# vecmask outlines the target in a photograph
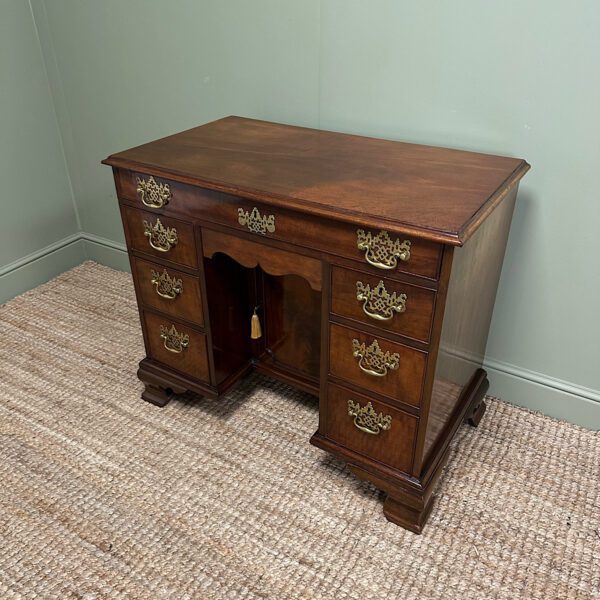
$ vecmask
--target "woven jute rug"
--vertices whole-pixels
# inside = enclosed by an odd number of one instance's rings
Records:
[[[185,397],[161,409],[142,402],[135,368],[144,351],[130,276],[89,262],[0,307],[0,598],[354,598],[446,598],[588,598],[600,593],[600,435],[492,399],[479,429],[462,427],[439,489],[438,498],[424,533],[419,537],[385,521],[379,491],[351,476],[344,465],[307,443],[318,424],[317,399],[254,375],[226,398],[218,401]]]

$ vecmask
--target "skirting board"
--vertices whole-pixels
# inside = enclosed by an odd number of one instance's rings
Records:
[[[74,234],[10,264],[0,268],[0,304],[24,292],[44,283],[63,272],[80,264],[85,260],[85,251],[83,241],[80,234]]]
[[[600,430],[600,392],[520,368],[516,366],[489,359],[484,362],[484,368],[488,373],[490,384],[488,394],[508,401],[514,404],[563,420],[594,430]]]
[[[86,233],[82,233],[81,236],[85,246],[85,250],[87,259],[92,260],[106,266],[108,266],[116,270],[130,272],[130,266],[125,244],[91,234]]]

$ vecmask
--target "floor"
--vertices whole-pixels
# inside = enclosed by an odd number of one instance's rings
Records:
[[[0,456],[0,598],[378,598],[480,598],[588,598],[600,595],[600,434],[491,399],[480,428],[461,427],[426,531],[419,537],[385,521],[379,491],[357,480],[339,462],[307,443],[317,426],[317,399],[254,375],[222,401],[181,398],[160,409],[141,401],[135,366],[144,353],[130,275],[88,262],[0,307]]]

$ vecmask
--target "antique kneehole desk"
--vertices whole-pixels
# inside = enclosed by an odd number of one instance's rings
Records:
[[[310,442],[344,460],[358,477],[368,480],[387,494],[383,509],[388,520],[420,533],[432,507],[433,491],[447,457],[449,444],[462,422],[478,423],[485,409],[483,398],[489,383],[481,367],[519,181],[530,166],[523,160],[360,137],[233,117],[229,117],[111,156],[103,162],[112,166],[129,253],[147,355],[139,365],[138,377],[146,384],[142,398],[162,407],[172,395],[188,391],[217,398],[253,369],[319,396],[319,425]]]

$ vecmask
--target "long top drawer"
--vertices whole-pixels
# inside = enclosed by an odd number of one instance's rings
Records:
[[[228,194],[130,171],[120,170],[115,173],[119,197],[132,205],[155,213],[192,218],[215,223],[253,234],[267,237],[354,260],[368,271],[392,278],[401,273],[405,273],[433,280],[438,277],[442,245],[412,237],[381,230],[371,230],[346,223],[329,220],[302,212],[270,206]]]

